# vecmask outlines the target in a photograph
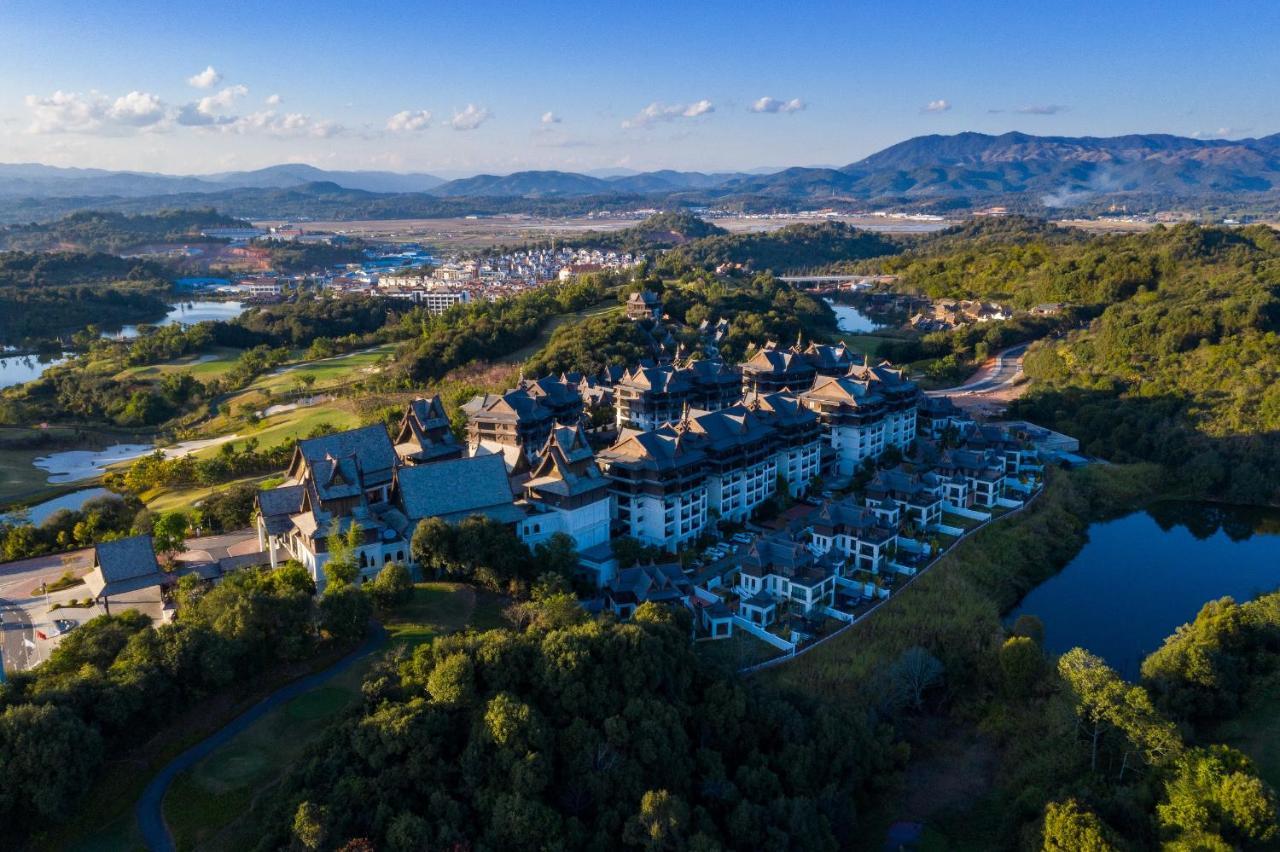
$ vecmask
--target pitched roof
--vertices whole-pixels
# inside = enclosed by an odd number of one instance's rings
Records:
[[[341,492],[345,491],[341,483],[353,483],[357,486],[388,483],[398,459],[386,429],[381,423],[368,426],[304,440],[298,442],[295,460],[300,457],[312,470],[317,483],[327,483],[318,487],[321,498],[326,497],[325,490],[331,484]],[[290,466],[290,474],[296,476],[298,472],[296,462]],[[335,469],[340,479],[335,480]],[[316,469],[323,462],[323,467]]]
[[[160,569],[156,557],[151,535],[141,535],[100,543],[95,546],[95,567],[85,578],[86,586],[94,597],[108,596],[160,585],[168,578]]]
[[[448,521],[460,520],[476,513],[506,522],[517,520],[524,515],[519,508],[513,505],[505,465],[500,455],[484,455],[467,458],[443,461],[428,465],[401,468],[397,473],[397,492],[405,514],[412,521],[433,517],[441,517]]]

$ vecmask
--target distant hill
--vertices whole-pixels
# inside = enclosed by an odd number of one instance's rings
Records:
[[[174,176],[154,173],[54,167],[38,164],[0,164],[0,198],[146,197],[162,195],[224,192],[231,188],[288,188],[323,182],[335,183],[344,188],[385,193],[422,192],[444,184],[444,180],[429,174],[376,171],[328,171],[304,164],[284,164],[251,171],[229,172],[196,176]]]
[[[208,203],[243,215],[320,216],[442,216],[512,212],[553,215],[636,206],[670,207],[727,204],[743,209],[794,209],[805,206],[902,207],[963,210],[999,202],[1029,213],[1056,208],[1077,209],[1117,202],[1143,209],[1219,204],[1253,209],[1280,210],[1280,134],[1257,139],[1205,140],[1161,134],[1139,134],[1116,137],[1045,137],[1013,132],[999,135],[972,133],[911,138],[844,167],[796,167],[765,174],[662,171],[593,175],[559,171],[528,171],[444,181],[430,174],[324,170],[303,164],[286,164],[253,171],[191,176],[58,168],[34,164],[0,165],[0,220],[47,218],[77,209],[106,209],[138,212]]]

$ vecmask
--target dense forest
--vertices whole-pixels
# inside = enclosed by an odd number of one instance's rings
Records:
[[[1183,225],[1135,234],[1091,237],[1027,220],[994,220],[926,238],[913,251],[875,262],[877,269],[901,276],[896,286],[935,297],[980,298],[1025,308],[1049,302],[1064,306],[1053,320],[1026,319],[990,328],[975,327],[935,334],[887,348],[891,357],[971,358],[981,343],[983,355],[1037,332],[1046,339],[1030,349],[1024,369],[1034,383],[1012,412],[1081,438],[1085,450],[1115,461],[1154,460],[1176,471],[1187,490],[1247,502],[1280,502],[1280,248],[1280,235],[1266,226],[1235,229]],[[1005,333],[1021,322],[1020,334]]]
[[[107,328],[158,320],[166,315],[171,287],[166,269],[160,264],[103,253],[56,252],[48,253],[10,251],[0,253],[0,345],[38,344],[58,336],[68,337],[90,325]]]
[[[208,228],[236,228],[251,227],[248,222],[221,214],[211,208],[182,210],[171,209],[136,215],[98,211],[77,212],[48,223],[15,224],[0,228],[0,250],[55,251],[73,249],[81,251],[120,253],[147,243],[181,241],[199,237],[199,231]]]
[[[902,250],[899,243],[877,233],[861,230],[840,222],[825,222],[820,224],[796,224],[774,231],[729,234],[705,237],[680,246],[663,257],[662,265],[667,268],[681,268],[685,266],[708,267],[735,265],[755,270],[770,270],[776,273],[795,273],[825,268],[835,263],[895,254]]]
[[[336,727],[298,766],[264,812],[262,850],[277,849],[299,841],[311,848],[340,848],[349,838],[366,838],[378,849],[490,848],[495,849],[603,849],[621,845],[653,849],[751,848],[833,850],[848,842],[857,826],[858,803],[871,783],[901,757],[885,728],[850,708],[786,698],[714,676],[700,667],[688,642],[687,614],[647,602],[627,624],[595,619],[555,595],[531,603],[531,624],[522,632],[502,630],[437,639],[402,662],[389,664],[367,681],[359,714]]]

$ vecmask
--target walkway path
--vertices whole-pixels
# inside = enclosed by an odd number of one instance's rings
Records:
[[[387,635],[381,625],[375,625],[364,643],[330,667],[292,682],[271,694],[207,738],[183,752],[160,770],[143,791],[135,807],[135,813],[147,848],[153,852],[173,852],[176,848],[163,816],[163,799],[169,787],[178,774],[189,768],[246,729],[268,712],[317,687],[378,649],[386,641]]]

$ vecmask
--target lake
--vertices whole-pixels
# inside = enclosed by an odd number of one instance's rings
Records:
[[[38,379],[48,368],[66,361],[68,357],[67,353],[58,354],[36,355],[38,354],[10,355],[0,358],[0,388],[6,388]]]
[[[843,332],[858,333],[866,333],[875,331],[884,327],[884,325],[876,321],[852,305],[837,302],[831,299],[824,299],[836,315],[838,330]]]
[[[194,300],[171,305],[166,317],[153,325],[164,326],[177,324],[192,325],[205,321],[228,321],[234,319],[244,312],[245,306],[241,301]],[[129,339],[138,336],[138,325],[126,325],[117,329],[105,330],[102,335],[106,337]]]
[[[88,501],[97,497],[109,495],[111,492],[104,488],[97,487],[77,490],[34,505],[23,510],[17,510],[1,515],[0,519],[9,520],[24,519],[37,527],[60,509],[78,510]]]
[[[1086,546],[1062,571],[1030,592],[1009,618],[1010,622],[1023,612],[1038,616],[1045,624],[1045,648],[1056,655],[1078,645],[1106,659],[1123,676],[1136,679],[1142,659],[1158,647],[1179,626],[1192,620],[1205,602],[1229,595],[1240,602],[1280,587],[1280,512],[1246,507],[1170,501],[1115,520],[1092,524]]]

